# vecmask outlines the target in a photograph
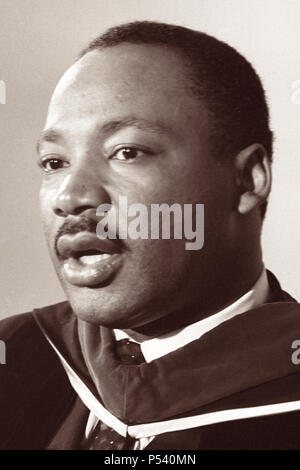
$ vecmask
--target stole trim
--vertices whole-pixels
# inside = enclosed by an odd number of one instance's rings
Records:
[[[244,408],[230,409],[187,417],[151,423],[147,423],[129,426],[116,417],[103,406],[73,370],[48,337],[47,339],[58,355],[66,371],[71,384],[89,410],[100,420],[124,437],[129,436],[136,439],[147,438],[170,432],[185,430],[218,423],[259,417],[285,413],[300,410],[300,400],[295,401],[271,404]]]

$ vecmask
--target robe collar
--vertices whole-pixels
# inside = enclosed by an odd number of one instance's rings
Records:
[[[290,296],[281,290],[277,280],[269,272],[268,276],[271,289],[270,302],[229,320],[203,335],[199,340],[193,341],[181,348],[151,362],[135,366],[127,366],[120,363],[114,348],[115,340],[112,330],[82,322],[78,323],[68,303],[54,316],[50,317],[35,309],[34,316],[41,329],[103,405],[115,416],[128,424],[137,424],[188,415],[192,415],[211,403],[248,389],[296,372],[295,366],[291,361],[291,343],[300,336],[299,306]]]

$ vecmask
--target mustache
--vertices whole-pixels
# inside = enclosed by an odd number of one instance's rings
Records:
[[[89,217],[83,216],[77,221],[65,221],[58,231],[55,238],[54,245],[55,251],[57,256],[60,256],[58,251],[57,244],[60,237],[64,235],[73,235],[83,231],[86,231],[91,233],[96,234],[97,222]]]
[[[74,235],[80,232],[89,232],[96,235],[97,233],[97,225],[99,221],[95,220],[95,219],[88,216],[82,215],[81,218],[75,221],[70,220],[66,220],[59,229],[55,237],[54,244],[54,249],[56,254],[58,258],[61,258],[60,254],[58,250],[58,241],[61,236],[66,235]],[[120,239],[118,233],[114,235],[116,236],[109,237],[114,244],[118,245],[118,249],[121,251],[125,249],[125,245],[124,241]]]

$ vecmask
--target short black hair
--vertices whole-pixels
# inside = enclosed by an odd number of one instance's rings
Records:
[[[234,155],[244,148],[254,143],[260,143],[265,147],[269,160],[272,161],[272,147],[273,139],[269,124],[269,113],[264,90],[261,81],[253,67],[242,55],[229,45],[205,33],[175,25],[146,21],[136,21],[111,28],[95,39],[81,52],[80,57],[96,49],[111,47],[125,43],[148,45],[155,45],[173,49],[178,52],[186,66],[194,94],[204,102],[212,117],[214,146],[219,157],[224,156]],[[261,207],[262,218],[266,210],[266,202]]]

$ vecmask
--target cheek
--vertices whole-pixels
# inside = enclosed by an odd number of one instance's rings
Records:
[[[188,269],[191,259],[190,253],[185,248],[185,240],[172,239],[168,240],[166,239],[150,240],[135,240],[130,244],[131,252],[127,259],[128,262],[127,267],[131,269],[136,283],[136,272],[139,273],[138,278],[143,281],[146,279],[154,284],[159,286],[170,283],[172,279],[182,275],[182,272]],[[126,277],[128,273],[126,270]]]
[[[42,223],[45,233],[46,237],[49,238],[51,232],[51,228],[54,229],[54,223],[55,215],[52,209],[52,203],[55,191],[51,190],[42,185],[40,190],[39,197],[39,204]]]

